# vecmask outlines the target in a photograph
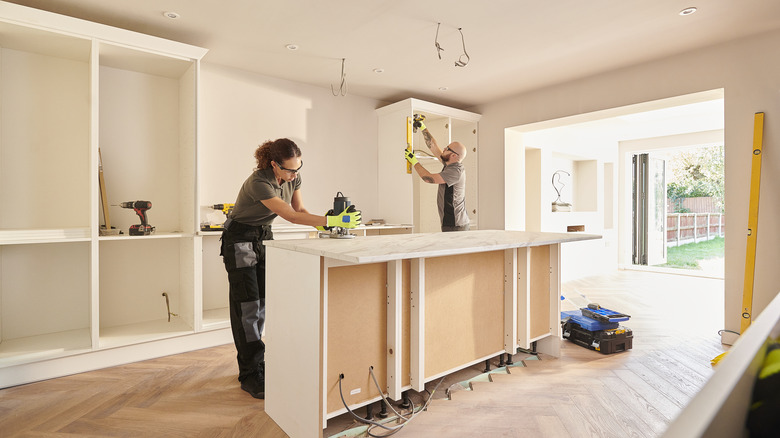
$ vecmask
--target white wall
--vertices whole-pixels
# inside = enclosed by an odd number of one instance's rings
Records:
[[[304,165],[302,170],[304,205],[312,214],[323,214],[333,206],[333,198],[339,190],[369,219],[377,208],[377,120],[375,109],[383,105],[379,101],[356,96],[333,96],[330,90],[278,79],[204,62],[201,67],[200,96],[200,184],[199,202],[201,206],[218,203],[234,203],[240,187],[255,167],[254,152],[257,146],[266,140],[287,137],[293,140],[301,148]],[[277,218],[275,223],[283,223],[282,218]]]
[[[780,200],[775,194],[778,189],[777,175],[780,168],[780,155],[773,146],[780,137],[780,33],[776,31],[754,37],[735,41],[523,94],[470,109],[483,115],[480,124],[480,208],[482,212],[482,228],[504,228],[504,192],[499,188],[504,186],[504,174],[500,171],[486,172],[504,160],[505,128],[640,103],[708,90],[725,88],[725,196],[729,217],[726,227],[725,328],[739,331],[744,265],[754,112],[765,112],[763,165],[754,296],[754,318],[780,290],[780,271],[775,266],[780,258],[780,228],[774,227],[773,222],[780,212]]]

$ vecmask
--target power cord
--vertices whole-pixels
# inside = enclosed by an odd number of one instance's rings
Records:
[[[344,376],[343,372],[339,376],[339,392],[343,405],[353,418],[362,423],[370,425],[367,431],[368,436],[379,438],[390,436],[398,432],[412,420],[423,411],[427,410],[428,405],[433,398],[433,395],[443,381],[444,377],[440,380],[434,388],[429,397],[420,409],[415,412],[415,406],[410,399],[411,407],[411,415],[408,417],[398,413],[384,395],[384,392],[381,390],[373,372],[373,366],[369,366],[369,371],[378,391],[383,401],[398,417],[397,421],[403,420],[403,422],[395,426],[387,426],[381,423],[363,418],[354,413],[348,406],[343,396],[342,383]],[[382,435],[376,435],[372,434],[372,430],[377,427],[390,431]]]

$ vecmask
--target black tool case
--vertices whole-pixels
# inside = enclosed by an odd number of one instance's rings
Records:
[[[615,328],[591,331],[584,328],[572,319],[562,322],[563,338],[583,347],[600,352],[603,354],[610,354],[618,352],[626,351],[632,348],[632,342],[633,336],[632,331],[628,328],[623,326],[619,326]]]

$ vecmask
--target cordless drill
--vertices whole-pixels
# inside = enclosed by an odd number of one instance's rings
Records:
[[[221,210],[227,217],[233,209],[235,205],[234,203],[226,203],[222,204],[215,204],[209,207],[215,210]]]
[[[129,201],[120,203],[119,207],[133,209],[139,217],[141,221],[141,224],[132,225],[129,230],[129,235],[150,235],[156,229],[147,223],[146,211],[152,207],[152,202],[139,200],[137,201]]]

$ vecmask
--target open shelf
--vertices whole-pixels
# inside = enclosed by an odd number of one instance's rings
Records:
[[[58,332],[7,340],[0,343],[0,368],[15,365],[87,352],[91,350],[91,341],[90,330],[85,328]]]
[[[129,227],[141,221],[133,210],[114,206],[121,202],[143,200],[152,202],[152,207],[146,213],[148,223],[156,228],[155,234],[180,233],[195,234],[195,137],[186,133],[195,126],[196,109],[191,97],[195,92],[195,76],[196,62],[177,59],[108,44],[100,44],[99,141],[112,226],[128,234]]]
[[[72,228],[70,229],[32,229],[10,230],[0,230],[0,245],[17,244],[58,243],[90,241],[90,233],[89,228]]]
[[[177,317],[172,317],[170,323],[167,319],[162,319],[118,326],[100,327],[99,348],[111,348],[129,345],[180,336],[194,333],[193,329],[184,321]]]
[[[181,321],[192,330],[194,310],[193,262],[192,258],[193,244],[192,238],[186,239],[151,239],[140,238],[123,240],[101,240],[99,248],[100,259],[99,304],[100,335],[102,340],[107,329],[126,326],[132,327],[138,325],[140,330],[130,329],[134,340],[146,336],[151,340],[158,337],[155,333],[145,331],[148,324],[161,329],[165,334],[169,332],[168,324],[157,325],[152,323],[163,318],[167,321],[168,307],[163,293],[167,293],[171,312],[178,315],[171,320]],[[183,330],[175,328],[176,333]]]
[[[220,234],[212,236],[204,236],[202,246],[202,256],[203,260],[202,267],[202,329],[229,327],[229,282],[220,253]]]
[[[0,204],[13,207],[0,209],[0,230],[89,228],[90,220],[90,90],[90,41],[0,22],[0,155]]]
[[[213,329],[230,327],[229,312],[228,306],[223,308],[215,308],[203,311],[202,326],[203,330],[209,330]]]
[[[56,243],[0,246],[0,318],[2,325],[0,332],[0,357],[3,363],[30,360],[34,358],[60,355],[69,350],[87,348],[91,346],[89,334],[90,326],[90,254],[91,246],[89,242]],[[13,359],[13,352],[17,352],[21,357]]]

